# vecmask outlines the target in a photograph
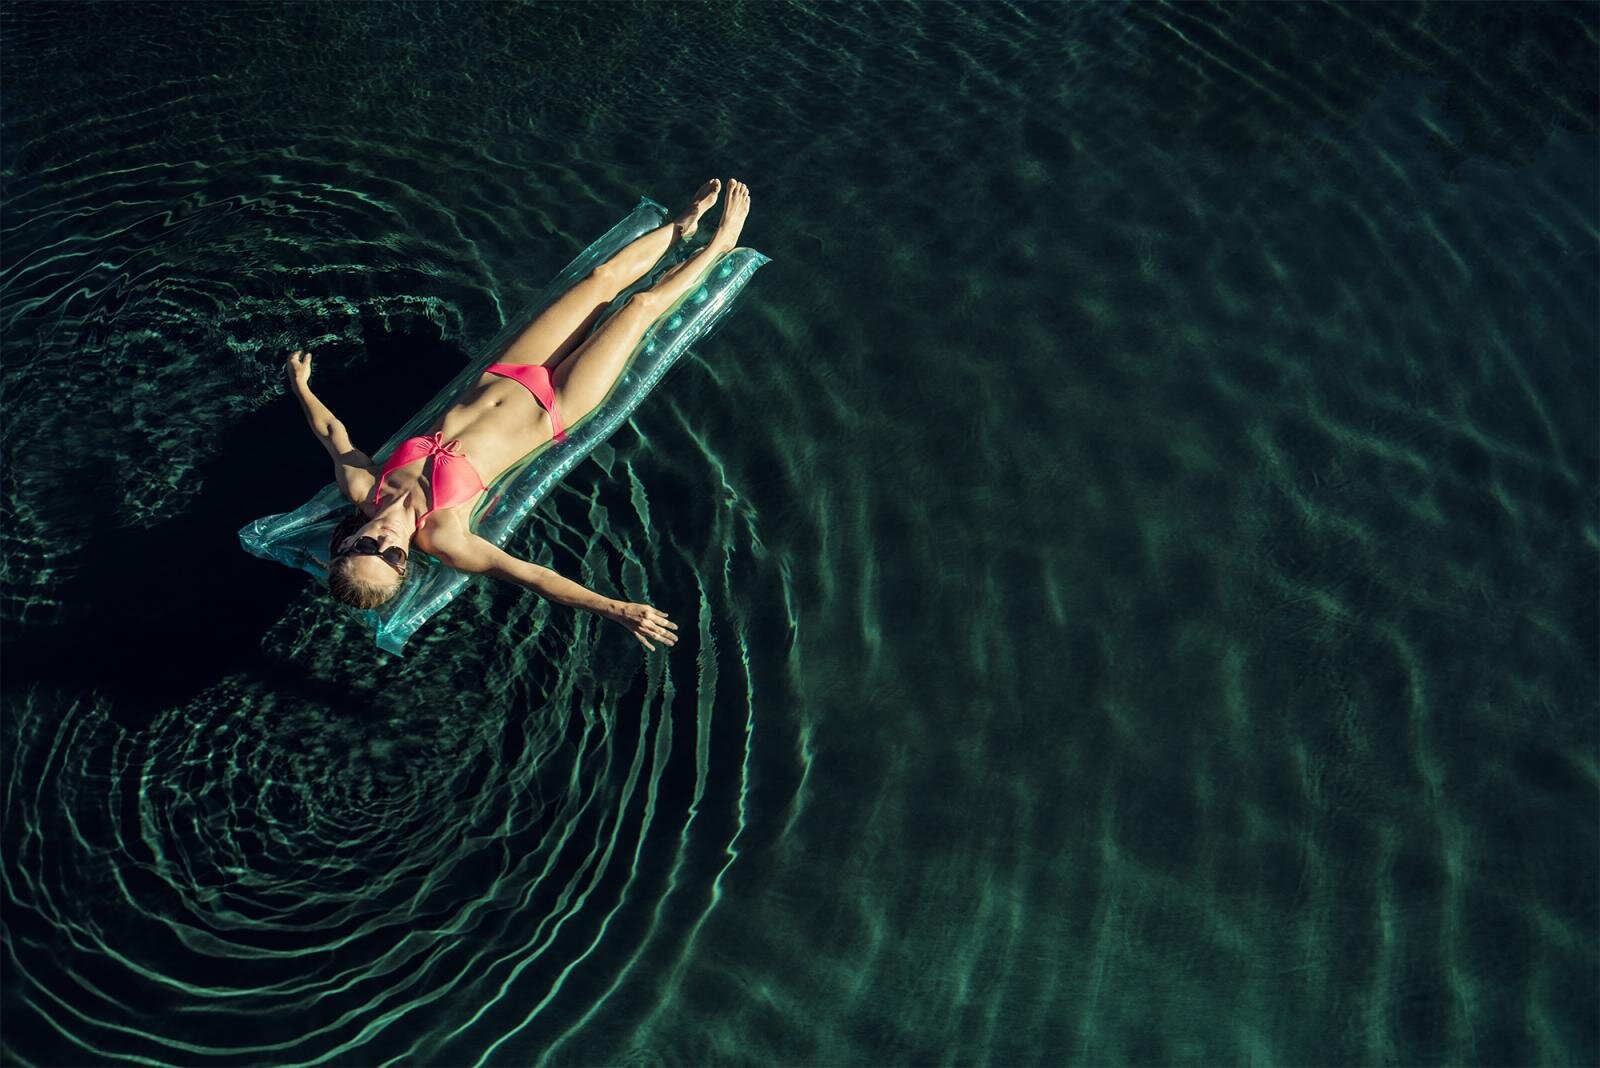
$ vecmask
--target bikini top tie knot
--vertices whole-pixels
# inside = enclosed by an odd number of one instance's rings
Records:
[[[447,443],[443,442],[442,431],[435,433],[427,438],[427,450],[428,454],[442,453],[453,458],[461,456],[459,439],[453,439]]]
[[[375,487],[374,507],[381,507],[383,483],[396,469],[433,457],[432,480],[433,505],[416,521],[419,529],[434,511],[465,503],[487,488],[470,462],[463,454],[459,438],[445,442],[441,431],[430,435],[412,437],[401,443],[383,466]]]

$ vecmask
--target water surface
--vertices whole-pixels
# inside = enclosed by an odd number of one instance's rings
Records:
[[[1596,1063],[1600,1058],[1597,646],[1600,276],[1594,5],[235,5],[0,6],[0,275],[3,694],[1,1060],[17,1064],[1156,1063]],[[316,349],[315,387],[370,449],[642,195],[673,203],[712,174],[748,181],[756,198],[746,242],[774,256],[720,329],[537,514],[511,548],[611,596],[656,603],[681,623],[683,641],[652,657],[614,625],[481,583],[392,658],[300,575],[242,554],[233,534],[247,519],[297,506],[330,476],[280,378],[288,349]]]

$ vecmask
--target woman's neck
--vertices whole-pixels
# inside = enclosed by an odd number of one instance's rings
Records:
[[[416,530],[417,520],[421,513],[411,502],[413,486],[399,491],[381,507],[376,509],[373,517],[375,521],[382,521],[391,527],[398,535],[408,537]]]

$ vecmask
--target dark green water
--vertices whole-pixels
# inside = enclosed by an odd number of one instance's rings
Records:
[[[78,6],[0,6],[0,289],[3,692],[0,1056],[7,1064],[1594,1064],[1600,1061],[1600,722],[1596,668],[1600,537],[1600,155],[1596,135],[1600,9],[1593,5],[286,5]],[[724,325],[539,513],[512,548],[608,594],[661,605],[684,629],[671,654],[648,656],[621,628],[485,584],[459,599],[394,659],[300,576],[239,551],[240,524],[300,504],[330,473],[279,380],[288,348],[317,349],[316,387],[372,449],[641,194],[673,203],[710,175],[745,179],[755,194],[745,242],[774,256]]]

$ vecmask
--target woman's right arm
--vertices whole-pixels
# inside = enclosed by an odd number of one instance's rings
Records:
[[[288,357],[286,368],[291,390],[299,402],[313,432],[333,460],[336,479],[347,497],[357,504],[370,492],[374,476],[372,459],[353,445],[345,427],[310,389],[311,357],[310,351],[296,350]]]
[[[436,532],[429,552],[447,566],[469,573],[483,574],[519,585],[555,603],[587,610],[622,625],[648,650],[654,650],[651,640],[670,647],[677,642],[677,625],[664,613],[648,604],[623,602],[606,597],[550,569],[514,556],[475,534],[442,538]]]

